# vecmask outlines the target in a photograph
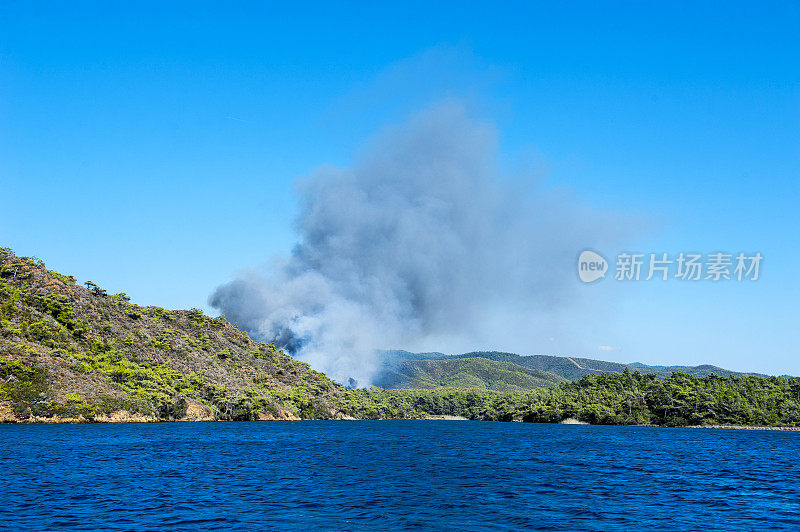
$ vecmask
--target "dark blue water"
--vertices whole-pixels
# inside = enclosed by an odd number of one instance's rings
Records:
[[[319,529],[576,530],[725,530],[800,529],[800,433],[553,425],[444,421],[380,421],[376,422],[290,422],[0,426],[0,527],[17,530],[172,529],[270,529],[299,530]]]

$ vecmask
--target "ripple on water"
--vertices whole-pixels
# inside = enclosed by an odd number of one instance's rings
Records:
[[[28,530],[122,530],[150,528],[244,530],[267,528],[276,530],[327,529],[385,530],[403,528],[479,530],[633,530],[687,530],[800,529],[800,466],[795,458],[800,450],[800,433],[789,432],[664,429],[435,421],[364,422],[185,423],[173,424],[0,426],[3,449],[0,459],[1,527]]]

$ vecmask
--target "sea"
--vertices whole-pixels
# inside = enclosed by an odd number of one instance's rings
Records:
[[[726,430],[419,420],[333,421],[46,425],[0,425],[0,529],[29,531],[102,530],[523,530],[606,531],[657,530],[800,530],[800,432]]]

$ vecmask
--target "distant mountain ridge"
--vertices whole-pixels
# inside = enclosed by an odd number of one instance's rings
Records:
[[[545,355],[524,355],[493,351],[481,351],[452,355],[435,352],[427,353],[415,353],[399,350],[380,352],[382,363],[375,381],[376,385],[389,389],[406,388],[467,387],[500,391],[518,391],[535,388],[555,386],[561,382],[578,380],[586,375],[610,373],[622,373],[626,370],[667,378],[675,372],[683,373],[696,377],[703,377],[713,374],[724,377],[749,375],[754,376],[765,376],[760,374],[736,372],[708,364],[693,366],[676,366],[646,365],[638,362],[628,364],[576,357]]]
[[[437,359],[411,359],[398,362],[385,368],[375,385],[389,389],[405,389],[410,388],[423,389],[446,388],[479,389],[503,392],[520,392],[538,388],[551,387],[568,381],[552,373],[535,369],[526,368],[513,364],[481,357],[446,357]]]
[[[674,366],[648,365],[637,362],[628,364],[630,367],[642,373],[653,373],[660,377],[668,377],[674,372],[686,373],[695,376],[702,377],[707,375],[714,374],[725,377],[732,376],[753,376],[766,377],[769,375],[751,372],[739,372],[708,364],[704,364],[696,366]]]

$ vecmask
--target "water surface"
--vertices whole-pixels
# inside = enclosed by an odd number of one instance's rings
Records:
[[[272,530],[343,529],[356,530],[418,529],[481,530],[697,530],[800,529],[800,432],[673,429],[447,421],[396,421],[364,422],[288,422],[79,425],[0,425],[0,494],[0,527],[17,530],[173,529]]]

